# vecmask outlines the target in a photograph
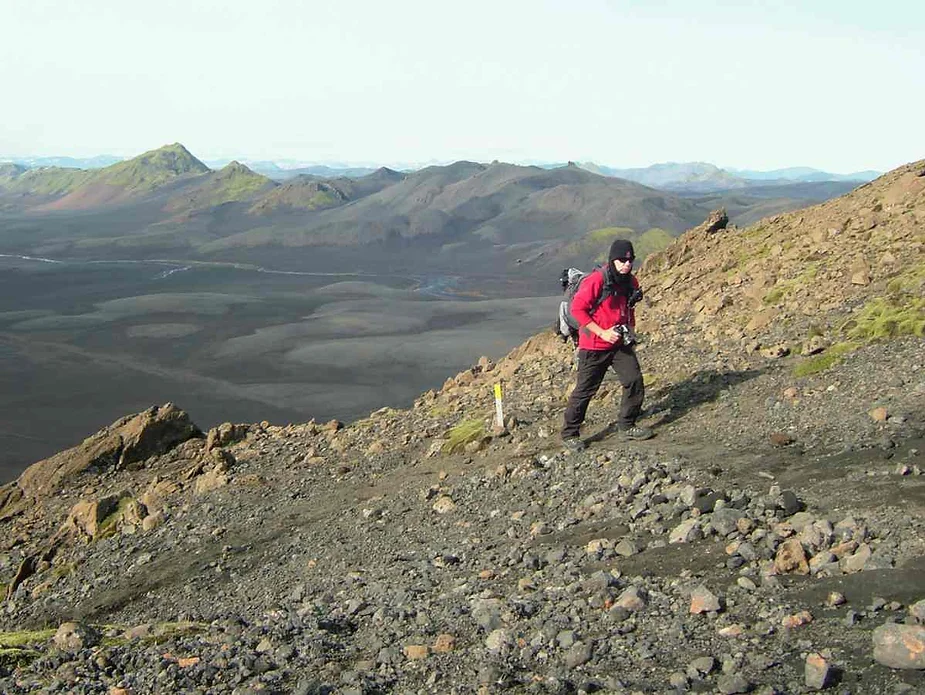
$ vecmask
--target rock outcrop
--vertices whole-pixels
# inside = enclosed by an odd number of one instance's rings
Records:
[[[30,466],[16,481],[0,489],[0,520],[16,515],[38,500],[51,495],[70,479],[84,472],[101,472],[130,468],[143,462],[147,459],[165,453],[178,444],[202,434],[186,413],[170,403],[160,406],[155,406],[135,415],[124,417],[90,437],[79,445]]]

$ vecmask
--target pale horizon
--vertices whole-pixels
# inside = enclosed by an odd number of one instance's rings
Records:
[[[258,5],[241,2],[178,2],[114,4],[99,0],[64,6],[49,0],[24,3],[4,0],[5,39],[0,48],[0,70],[7,111],[0,128],[0,156],[8,158],[109,155],[126,158],[178,141],[202,160],[284,161],[355,166],[422,165],[460,161],[529,163],[588,162],[615,168],[640,168],[664,162],[708,162],[725,169],[769,170],[805,166],[840,174],[870,170],[885,171],[925,157],[925,139],[918,121],[925,107],[921,75],[925,74],[925,7],[896,0],[854,6],[832,0],[761,7],[669,0],[658,5],[630,0],[590,0],[575,7],[552,1],[494,3],[478,0],[463,7],[443,7],[417,0],[389,3],[356,2],[348,8],[277,0]]]
[[[591,164],[616,169],[642,169],[658,165],[672,165],[709,164],[731,173],[743,171],[767,171],[797,169],[813,169],[839,175],[876,171],[883,173],[888,170],[855,169],[848,171],[835,171],[803,163],[798,163],[772,169],[762,169],[751,166],[733,167],[711,162],[698,161],[685,162],[675,161],[653,162],[644,166],[625,167],[617,163],[610,163],[591,160],[571,160],[553,161],[531,160],[512,161],[502,160],[483,160],[471,158],[465,158],[453,160],[432,160],[420,162],[392,162],[320,160],[297,160],[286,157],[272,158],[237,156],[201,156],[187,146],[189,152],[205,164],[210,166],[217,161],[224,164],[235,161],[245,164],[272,163],[283,170],[314,166],[326,166],[332,169],[365,168],[373,169],[383,167],[401,170],[417,170],[431,166],[445,166],[461,161],[469,161],[484,164],[498,161],[519,166],[536,166],[547,167],[553,165],[565,166],[570,163]],[[0,163],[38,159],[67,158],[82,160],[98,157],[120,157],[123,161],[160,148],[154,147],[128,155],[116,155],[111,152],[101,152],[83,155],[53,153],[49,154],[31,154],[15,156],[0,152]],[[176,143],[165,143],[162,148]]]

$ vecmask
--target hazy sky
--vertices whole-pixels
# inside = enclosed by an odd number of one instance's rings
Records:
[[[925,3],[895,0],[742,0],[738,2],[695,0],[473,0],[451,3],[428,0],[260,0],[0,0],[0,155],[132,155],[172,142],[181,142],[202,159],[226,157],[388,164],[455,160],[554,161],[579,160],[626,167],[665,161],[708,161],[723,166],[766,169],[805,164],[841,173],[869,168],[885,170],[925,155]]]

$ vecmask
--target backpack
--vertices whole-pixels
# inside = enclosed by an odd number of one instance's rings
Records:
[[[572,314],[570,309],[571,303],[582,281],[596,270],[607,268],[602,266],[586,273],[576,268],[568,268],[563,270],[559,278],[564,294],[563,298],[558,307],[558,314],[555,326],[557,335],[564,341],[570,339],[577,345],[580,326]],[[601,293],[592,305],[589,312],[593,314],[603,301],[613,294],[613,288],[610,281],[610,274],[605,272]]]

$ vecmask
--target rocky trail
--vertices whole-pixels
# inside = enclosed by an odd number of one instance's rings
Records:
[[[761,364],[745,380],[734,375],[651,389],[649,419],[659,435],[649,442],[624,443],[608,429],[620,388],[610,378],[590,411],[587,451],[567,454],[556,437],[571,374],[571,351],[550,336],[540,336],[495,365],[486,359],[403,411],[385,409],[354,425],[227,426],[117,471],[100,473],[45,500],[43,514],[24,512],[9,521],[22,538],[1,555],[8,576],[29,552],[31,539],[52,537],[63,519],[70,530],[46,569],[26,578],[3,606],[2,629],[33,630],[25,645],[4,648],[4,692],[684,692],[807,692],[823,686],[837,692],[917,692],[925,688],[922,668],[893,669],[882,661],[922,659],[920,651],[875,629],[920,631],[925,595],[925,458],[922,454],[925,354],[918,338],[872,346],[863,358],[903,367],[905,377],[860,401],[853,396],[865,374],[848,362],[819,377],[794,380],[787,363]],[[505,431],[491,433],[492,383],[509,382]],[[120,499],[96,530],[74,503]],[[486,426],[457,443],[452,426],[463,414]],[[829,401],[815,410],[807,394],[819,390]],[[176,419],[173,408],[158,409],[164,420]]]

